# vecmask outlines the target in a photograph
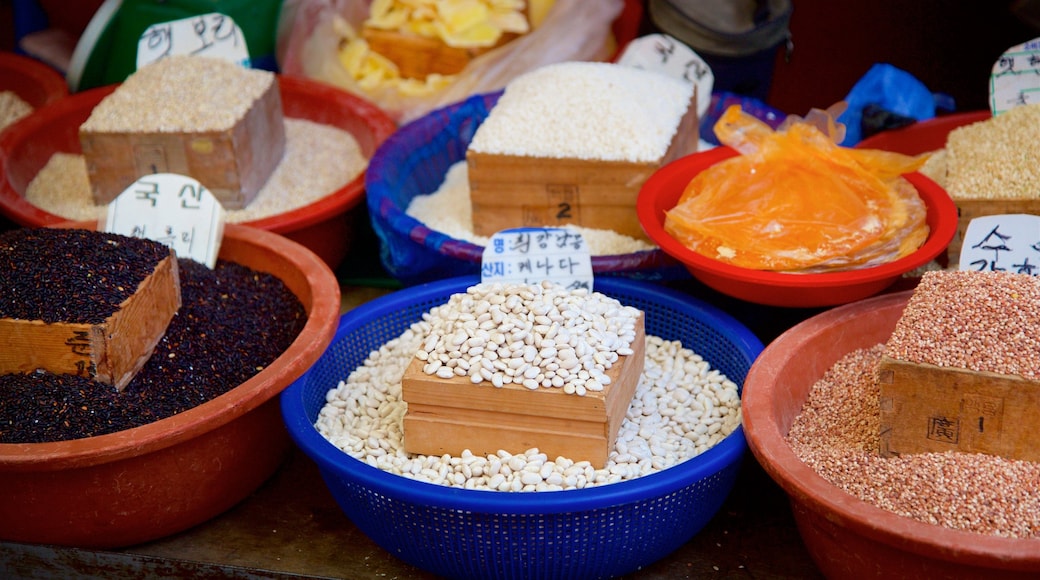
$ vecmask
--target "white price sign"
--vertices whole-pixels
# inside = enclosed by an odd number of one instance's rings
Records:
[[[548,280],[568,288],[585,288],[592,290],[593,274],[589,249],[580,233],[566,228],[517,228],[498,232],[492,236],[482,255],[481,274],[482,282],[505,282],[535,284]]]
[[[178,257],[189,258],[213,268],[218,255],[223,233],[225,211],[216,198],[196,180],[179,174],[159,173],[139,178],[108,205],[105,226],[107,232],[157,241],[173,248]]]
[[[1010,48],[1004,52],[993,66],[990,81],[990,112],[995,116],[1017,106],[1040,103],[1040,38]]]
[[[151,25],[143,32],[138,42],[136,66],[139,69],[162,58],[177,55],[192,55],[226,59],[234,63],[249,66],[250,62],[248,49],[243,32],[231,17],[220,13],[210,13]]]
[[[987,271],[1003,271],[1033,275],[1040,275],[1040,216],[1024,214],[1008,214],[981,217],[971,220],[965,233],[958,264],[960,270]]]
[[[617,60],[617,64],[657,72],[692,83],[697,89],[697,112],[702,118],[710,105],[714,81],[714,75],[709,65],[689,47],[673,37],[663,34],[652,34],[631,40]]]

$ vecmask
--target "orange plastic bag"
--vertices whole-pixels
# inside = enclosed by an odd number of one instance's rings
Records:
[[[858,268],[894,260],[915,251],[927,237],[926,210],[914,187],[900,175],[920,168],[928,155],[914,157],[883,151],[839,147],[841,126],[834,121],[833,113],[813,113],[805,120],[794,117],[777,131],[733,105],[718,120],[715,130],[720,142],[742,153],[702,171],[689,183],[676,207],[666,213],[665,230],[687,247],[703,255],[743,267],[763,270],[808,272]]]

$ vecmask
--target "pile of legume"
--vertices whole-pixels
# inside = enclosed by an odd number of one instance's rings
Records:
[[[0,317],[31,321],[101,324],[118,310],[123,302],[133,296],[139,286],[171,252],[167,246],[151,240],[127,237],[109,233],[76,229],[22,228],[0,234]]]
[[[864,501],[897,514],[934,525],[1005,537],[1040,538],[1040,464],[988,455],[953,452],[912,454],[883,459],[879,453],[880,387],[875,374],[886,345],[877,345],[872,348],[853,351],[841,359],[814,385],[802,410],[791,426],[787,440],[801,460],[838,488]]]
[[[258,373],[286,350],[306,323],[306,314],[300,302],[277,277],[221,260],[213,270],[188,259],[179,259],[182,305],[147,363],[122,392],[85,378],[45,373],[0,375],[0,443],[32,443],[84,438],[136,427],[191,409],[226,392]]]
[[[734,431],[740,423],[739,387],[697,354],[677,342],[647,335],[645,366],[631,404],[604,469],[596,469],[580,458],[549,457],[537,449],[503,450],[491,455],[475,455],[467,451],[458,456],[432,456],[405,453],[403,442],[403,418],[407,409],[401,397],[401,377],[440,316],[452,316],[451,310],[435,307],[398,337],[388,341],[327,394],[326,402],[316,422],[316,428],[332,443],[350,455],[373,466],[401,476],[448,486],[499,491],[540,491],[576,489],[628,480],[669,468],[706,451]]]
[[[569,394],[585,395],[587,391],[600,392],[612,381],[607,372],[621,356],[632,355],[640,312],[602,294],[582,289],[567,289],[547,282],[540,285],[479,284],[451,297],[438,311],[439,316],[426,318],[431,327],[416,355],[424,364],[423,373],[443,378],[468,377],[475,385],[486,381],[498,388],[506,384],[520,384],[529,389],[560,388]]]

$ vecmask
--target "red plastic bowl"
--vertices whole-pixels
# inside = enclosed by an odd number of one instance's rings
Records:
[[[1040,540],[1005,538],[936,526],[895,514],[858,499],[836,487],[799,459],[785,440],[813,385],[844,355],[857,349],[870,347],[887,341],[913,292],[901,292],[881,296],[830,309],[791,328],[767,346],[753,364],[745,380],[742,395],[743,424],[750,449],[765,471],[787,494],[803,542],[818,567],[829,578],[919,579],[924,578],[1040,578]]]
[[[337,280],[326,264],[306,248],[279,235],[250,227],[228,224],[219,254],[221,258],[278,276],[300,300],[309,315],[306,324],[290,347],[259,373],[223,395],[171,417],[115,433],[67,441],[26,444],[0,444],[0,540],[84,547],[121,547],[160,538],[203,522],[234,506],[272,475],[292,447],[281,417],[277,395],[299,377],[318,359],[333,338],[339,318],[340,294]],[[93,228],[95,224],[65,222],[61,227]]]
[[[945,191],[929,179],[917,173],[907,174],[906,178],[916,187],[927,208],[927,220],[930,230],[927,240],[916,252],[898,260],[873,267],[848,271],[802,274],[755,270],[727,264],[701,255],[685,247],[664,230],[665,212],[675,206],[689,181],[700,172],[714,164],[737,154],[735,150],[727,147],[718,148],[686,156],[666,165],[652,175],[643,186],[637,200],[637,210],[641,224],[648,235],[667,254],[684,264],[694,278],[717,291],[745,301],[780,307],[826,307],[855,301],[882,292],[907,272],[926,264],[943,252],[953,236],[957,225],[957,209]]]
[[[906,127],[882,132],[862,140],[857,144],[855,148],[877,149],[912,155],[934,151],[945,148],[947,135],[955,128],[990,119],[992,115],[988,110],[947,115],[915,123]]]
[[[0,52],[0,91],[13,91],[23,100],[35,108],[39,108],[59,100],[68,95],[68,88],[64,78],[56,70],[37,60],[9,52]]]
[[[58,224],[68,219],[40,209],[25,200],[24,195],[29,183],[46,164],[52,154],[59,152],[81,154],[78,129],[99,102],[116,89],[116,84],[74,94],[38,111],[14,125],[0,137],[0,211],[15,223],[24,226],[37,227]],[[347,254],[354,236],[355,219],[364,215],[364,171],[354,180],[327,196],[303,207],[277,215],[240,224],[278,233],[302,244],[318,255],[332,268],[336,268]],[[285,116],[304,119],[337,127],[352,132],[366,158],[370,159],[380,144],[396,130],[396,124],[380,109],[361,98],[326,84],[303,78],[278,76]]]

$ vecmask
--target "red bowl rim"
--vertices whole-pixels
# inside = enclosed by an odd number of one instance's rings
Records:
[[[372,150],[366,157],[370,158],[375,149],[397,129],[396,123],[383,111],[368,101],[341,89],[309,79],[276,75],[283,96],[332,99],[340,109],[355,112],[371,134]],[[364,198],[365,170],[340,188],[304,206],[282,213],[244,222],[237,224],[282,233],[294,231],[322,221],[358,206]],[[91,89],[65,97],[37,111],[8,128],[0,137],[0,176],[5,176],[4,166],[11,162],[10,150],[27,140],[33,133],[60,116],[79,110],[86,106],[94,106],[120,85],[116,84]],[[0,183],[0,211],[14,222],[24,226],[48,226],[67,222],[67,218],[51,213],[26,201],[23,194],[16,191],[5,177]]]
[[[897,278],[906,272],[924,265],[943,252],[955,234],[957,225],[957,208],[947,193],[932,180],[919,173],[912,173],[904,175],[917,189],[934,218],[928,221],[933,224],[925,243],[914,253],[894,261],[867,268],[844,271],[800,274],[749,269],[724,263],[701,255],[687,248],[664,230],[664,213],[668,208],[661,207],[660,200],[672,194],[677,200],[682,191],[666,191],[664,184],[679,177],[686,176],[688,181],[700,171],[715,163],[737,155],[734,149],[724,146],[685,156],[666,165],[654,173],[641,188],[637,201],[637,211],[645,232],[662,249],[692,270],[701,271],[742,283],[770,287],[795,288],[837,288]]]
[[[2,51],[0,55],[0,70],[4,71],[5,75],[13,74],[29,80],[42,91],[42,100],[30,96],[19,90],[20,87],[11,85],[10,89],[17,93],[31,105],[35,108],[40,108],[62,99],[68,95],[69,90],[64,78],[54,69],[38,60],[11,52]]]
[[[299,296],[308,310],[308,320],[298,336],[285,351],[263,370],[226,393],[184,412],[137,427],[99,436],[44,443],[0,443],[0,471],[56,470],[96,465],[155,452],[214,430],[251,411],[275,396],[313,365],[333,338],[338,322],[341,305],[339,286],[333,272],[319,257],[302,245],[272,232],[235,224],[226,224],[223,239],[234,241],[237,247],[227,248],[232,252],[252,248],[262,256],[280,256],[305,279],[309,296]],[[56,227],[96,228],[93,222],[64,222]],[[279,275],[278,265],[272,264],[272,273]],[[253,264],[254,268],[264,270],[264,266]],[[219,254],[226,255],[224,246]]]

